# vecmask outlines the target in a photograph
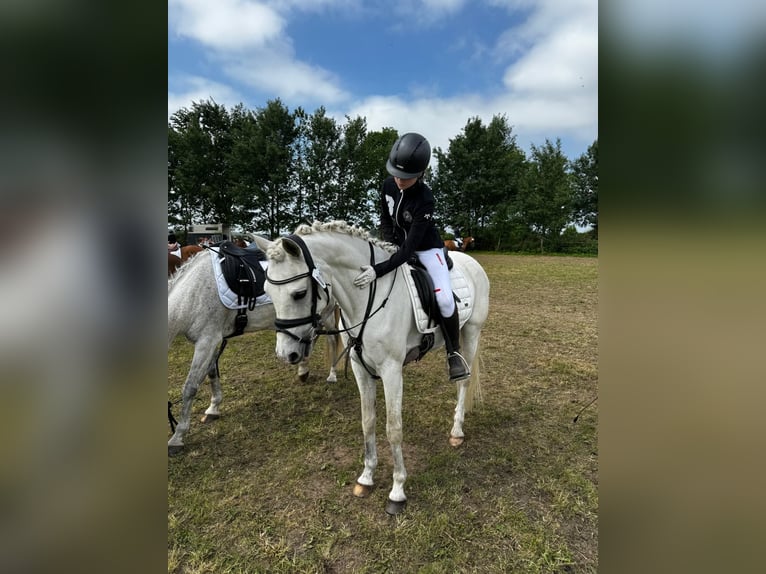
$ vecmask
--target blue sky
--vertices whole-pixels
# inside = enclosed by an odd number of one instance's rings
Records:
[[[310,113],[322,106],[342,124],[346,117],[365,116],[370,131],[392,126],[401,133],[416,131],[428,137],[433,147],[448,148],[449,139],[459,135],[469,118],[478,117],[488,123],[494,115],[505,114],[523,151],[560,137],[564,151],[571,159],[581,155],[598,136],[597,0],[372,0],[168,0],[168,115],[196,101],[211,99],[230,108],[241,102],[249,109],[263,107],[269,99],[279,98],[291,111],[300,106]]]

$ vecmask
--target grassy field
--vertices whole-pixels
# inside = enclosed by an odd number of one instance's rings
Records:
[[[352,484],[362,469],[363,451],[358,394],[350,370],[333,385],[325,384],[323,341],[313,356],[309,382],[298,383],[295,369],[276,361],[272,331],[232,339],[221,363],[224,397],[221,420],[205,425],[198,421],[209,401],[209,386],[200,388],[184,453],[168,460],[168,573],[346,572],[355,573],[558,572],[596,572],[598,567],[598,522],[597,401],[572,420],[597,394],[597,258],[523,256],[475,253],[491,280],[490,315],[483,334],[481,352],[483,402],[465,418],[466,443],[456,451],[447,444],[455,400],[455,385],[448,382],[443,348],[405,368],[403,405],[407,508],[401,516],[389,517],[383,508],[391,483],[392,462],[385,434],[385,412],[381,387],[378,394],[378,464],[376,488],[367,500],[353,497]],[[179,338],[168,354],[168,400],[178,400],[191,356],[191,344]]]

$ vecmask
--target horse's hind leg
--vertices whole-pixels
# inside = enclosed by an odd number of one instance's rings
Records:
[[[211,400],[209,405],[201,419],[201,422],[207,423],[220,418],[220,412],[219,408],[222,401],[222,389],[220,381],[220,374],[218,368],[216,359],[213,359],[207,373],[211,388]]]
[[[451,446],[457,447],[463,444],[465,436],[463,429],[464,418],[466,410],[470,410],[470,402],[472,402],[473,389],[468,390],[472,385],[476,385],[478,380],[479,375],[477,366],[472,365],[476,356],[481,329],[467,323],[463,328],[461,334],[463,355],[468,365],[472,366],[472,373],[470,377],[457,383],[458,390],[457,399],[452,428],[450,432],[449,442]]]
[[[198,389],[206,374],[214,355],[216,347],[216,341],[197,340],[191,366],[182,390],[182,406],[175,432],[168,442],[168,455],[178,455],[182,450],[184,445],[183,438],[190,426],[192,403]]]
[[[219,408],[222,401],[222,389],[220,379],[219,360],[226,346],[228,340],[224,339],[221,344],[217,353],[210,363],[207,374],[211,387],[211,401],[209,406],[206,410],[201,420],[204,424],[220,418],[220,412]]]

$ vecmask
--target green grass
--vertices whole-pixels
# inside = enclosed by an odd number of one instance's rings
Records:
[[[350,489],[361,470],[363,451],[358,394],[350,373],[333,386],[325,384],[323,341],[312,359],[312,374],[307,384],[298,383],[295,370],[275,359],[273,332],[258,333],[232,339],[221,361],[224,396],[221,419],[207,426],[198,421],[210,399],[207,384],[200,389],[184,454],[168,460],[168,573],[348,572],[354,573],[557,572],[597,572],[598,565],[597,401],[584,411],[575,425],[572,420],[597,393],[597,258],[499,255],[479,253],[474,255],[485,267],[492,285],[490,314],[481,341],[483,401],[465,420],[466,443],[454,450],[447,443],[455,401],[455,386],[447,381],[443,349],[431,353],[419,363],[406,366],[403,411],[408,507],[398,518],[385,515],[384,504],[391,482],[392,462],[385,434],[385,414],[382,390],[378,392],[378,466],[375,489],[368,499],[355,499]],[[168,355],[169,400],[178,400],[191,356],[191,345],[179,338]]]

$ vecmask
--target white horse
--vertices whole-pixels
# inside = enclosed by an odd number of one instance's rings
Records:
[[[362,266],[387,259],[396,247],[370,238],[366,232],[341,221],[300,226],[292,236],[279,238],[273,242],[256,238],[257,245],[268,254],[267,291],[273,302],[281,329],[277,332],[276,355],[291,364],[297,364],[305,354],[302,342],[311,340],[317,323],[315,311],[310,310],[311,300],[307,295],[327,286],[340,307],[344,341],[355,350],[351,352],[352,366],[359,390],[365,450],[363,471],[356,481],[354,496],[365,497],[371,492],[377,461],[375,430],[376,424],[375,397],[377,375],[382,379],[386,404],[386,429],[393,456],[393,486],[388,497],[386,513],[397,514],[403,511],[406,503],[404,488],[406,473],[402,451],[402,368],[405,363],[416,358],[423,336],[418,329],[404,273],[410,273],[407,265],[378,278],[363,290],[354,286],[353,281]],[[451,446],[459,446],[464,440],[463,424],[465,412],[471,409],[474,393],[478,391],[478,353],[480,334],[488,314],[489,280],[479,263],[463,252],[450,253],[455,266],[467,281],[473,306],[461,329],[463,355],[471,369],[471,378],[458,382],[457,402],[450,437]],[[445,343],[441,332],[436,332],[434,345],[437,349]]]
[[[168,454],[173,455],[180,453],[184,447],[183,439],[190,426],[192,402],[200,385],[208,375],[211,387],[211,401],[201,422],[208,422],[220,417],[220,405],[222,398],[218,360],[223,348],[217,350],[226,337],[234,333],[237,310],[228,308],[221,302],[210,256],[206,251],[183,264],[168,282],[168,348],[178,335],[182,334],[195,345],[190,369],[182,389],[182,407],[174,433],[168,442]],[[247,310],[247,324],[243,332],[275,330],[275,313],[273,305],[269,302],[256,305],[253,310]],[[331,368],[326,382],[333,383],[337,380],[335,364],[337,337],[328,337],[327,353]],[[322,324],[333,326],[337,325],[334,303],[328,301],[322,308]],[[308,361],[313,339],[299,362],[298,376],[301,381],[306,381],[309,373]]]

